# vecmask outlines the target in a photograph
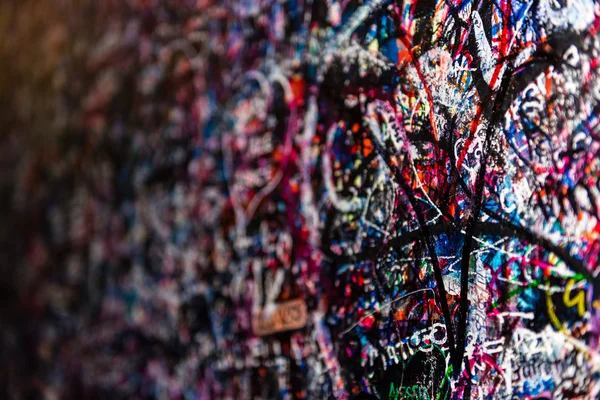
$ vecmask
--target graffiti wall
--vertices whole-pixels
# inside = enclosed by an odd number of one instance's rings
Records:
[[[84,49],[76,96],[66,89],[56,97],[66,105],[54,113],[64,126],[53,144],[23,152],[16,175],[12,202],[26,223],[15,298],[18,321],[2,334],[3,347],[28,357],[28,368],[10,376],[6,394],[18,398],[28,392],[46,398],[301,399],[595,399],[600,395],[600,33],[600,3],[590,0],[310,0],[138,1],[116,3],[99,11],[109,15],[97,38]],[[58,66],[57,71],[68,82],[76,77]]]

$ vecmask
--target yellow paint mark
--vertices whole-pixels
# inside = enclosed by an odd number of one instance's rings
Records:
[[[379,44],[377,39],[374,39],[368,46],[368,50],[372,51],[373,52],[377,52],[379,49]]]
[[[546,301],[548,310],[548,314],[550,318],[551,321],[558,330],[562,333],[566,335],[567,335],[567,333],[563,327],[562,324],[556,315],[554,311],[554,307],[551,298],[550,294],[546,291]]]
[[[581,291],[571,298],[571,291],[574,284],[575,283],[573,279],[569,279],[566,285],[565,291],[563,296],[563,300],[564,304],[568,307],[572,307],[576,305],[578,308],[578,312],[579,316],[583,316],[585,312],[585,296],[584,291]]]

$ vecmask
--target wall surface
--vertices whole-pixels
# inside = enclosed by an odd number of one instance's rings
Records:
[[[600,393],[600,3],[592,0],[223,0],[126,0],[97,1],[6,1],[0,8],[0,79],[2,247],[0,313],[0,397],[58,399],[597,399]]]

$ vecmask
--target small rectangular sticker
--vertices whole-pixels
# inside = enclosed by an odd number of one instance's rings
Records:
[[[275,310],[267,316],[264,309],[254,316],[252,322],[253,331],[258,336],[268,335],[273,333],[286,331],[290,330],[299,329],[305,326],[307,321],[307,311],[305,302],[301,299],[295,299],[280,303],[275,304]]]

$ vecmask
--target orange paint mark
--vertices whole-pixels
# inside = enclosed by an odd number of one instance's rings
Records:
[[[373,150],[373,146],[371,140],[367,138],[366,138],[364,139],[363,140],[363,156],[367,156],[372,153]]]
[[[407,50],[402,50],[398,52],[398,65],[400,65],[406,62],[410,62],[412,58],[411,57],[410,52]]]
[[[551,117],[553,114],[553,102],[550,101],[552,90],[552,80],[550,76],[549,75],[548,71],[545,72],[545,77],[546,81],[545,83],[546,95],[546,100],[548,107],[548,112]]]
[[[298,106],[304,105],[304,101],[305,83],[301,76],[296,76],[292,77],[291,83],[291,87],[293,94],[293,103]]]

